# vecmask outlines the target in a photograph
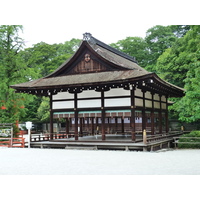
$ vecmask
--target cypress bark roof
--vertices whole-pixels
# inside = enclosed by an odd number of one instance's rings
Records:
[[[94,88],[98,86],[102,86],[114,84],[119,87],[120,82],[122,87],[126,87],[124,86],[128,84],[134,84],[144,88],[141,83],[146,84],[146,90],[155,92],[170,96],[183,96],[183,89],[169,83],[161,79],[154,73],[148,72],[143,68],[138,65],[134,57],[132,57],[109,46],[93,37],[90,33],[86,33],[81,44],[79,48],[71,58],[62,64],[59,68],[49,75],[45,77],[39,79],[24,83],[14,85],[10,86],[18,92],[24,92],[34,94],[46,95],[50,92],[55,95],[59,90],[63,89],[68,91],[80,87],[89,86]],[[91,60],[93,64],[98,66],[98,70],[97,68],[87,72],[87,68],[83,70],[83,65],[84,61],[83,58],[85,54],[89,54],[91,56]]]

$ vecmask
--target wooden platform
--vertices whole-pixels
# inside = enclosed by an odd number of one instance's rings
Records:
[[[102,141],[100,135],[96,136],[89,136],[79,137],[79,140],[75,141],[74,138],[61,139],[57,139],[46,141],[31,142],[31,147],[40,148],[54,148],[75,149],[89,149],[96,150],[100,149],[115,150],[123,150],[127,151],[131,150],[142,151],[153,151],[164,148],[168,148],[172,147],[174,141],[173,136],[178,135],[176,134],[170,134],[172,135],[159,136],[149,139],[148,139],[146,144],[143,143],[141,136],[137,137],[135,142],[131,141],[130,136],[128,135],[106,135],[106,141]]]

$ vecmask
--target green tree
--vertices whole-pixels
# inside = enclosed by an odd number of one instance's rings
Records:
[[[159,58],[157,62],[156,69],[161,77],[170,82],[181,87],[184,87],[185,91],[185,96],[180,99],[174,99],[175,103],[170,109],[174,111],[179,115],[179,119],[183,121],[190,122],[195,122],[200,120],[200,105],[199,101],[200,97],[200,83],[199,85],[200,79],[200,25],[197,26],[190,26],[190,30],[186,33],[184,37],[180,38],[174,43],[172,47],[166,50]]]
[[[69,41],[66,41],[63,45],[62,43],[58,44],[53,44],[51,45],[44,42],[36,43],[33,47],[25,49],[23,53],[23,59],[25,60],[27,67],[32,68],[36,71],[37,71],[38,78],[43,77],[51,73],[56,69],[65,61],[70,58],[77,49],[80,42],[80,40],[78,39],[73,39]]]
[[[50,105],[49,107],[50,102],[49,98],[45,97],[44,98],[43,96],[42,101],[37,111],[38,119],[42,122],[48,122],[50,117],[50,113],[49,111],[50,109]]]
[[[147,48],[147,44],[143,38],[139,37],[127,37],[126,39],[122,40],[120,40],[116,43],[111,44],[111,46],[131,56],[135,57],[138,63],[141,67],[146,67],[147,63],[148,63],[147,58],[148,52]]]
[[[186,34],[190,29],[190,25],[172,25],[168,26],[170,27],[174,35],[178,38],[184,37]]]
[[[34,71],[34,78],[32,75],[31,79],[35,79],[46,76],[55,70],[64,62],[71,57],[78,48],[80,41],[79,39],[73,39],[69,41],[66,41],[63,45],[62,43],[58,44],[52,44],[52,45],[42,42],[39,43],[30,48],[28,48],[23,51],[22,52],[21,56],[25,62],[26,66]],[[45,109],[43,105],[47,106],[46,102],[46,98],[43,98],[34,96],[33,101],[29,102],[25,106],[26,114],[23,119],[28,119],[33,122],[38,121],[43,121],[47,120],[49,116],[49,112],[46,110],[42,110]]]
[[[175,28],[172,31],[172,27],[168,26],[163,26],[157,25],[147,30],[145,40],[147,44],[148,48],[148,63],[147,70],[154,72],[156,72],[155,66],[158,58],[166,49],[170,48],[177,38],[173,32]]]
[[[25,114],[24,106],[24,102],[31,98],[24,94],[15,93],[9,86],[17,83],[28,81],[30,77],[31,72],[26,67],[22,59],[19,55],[24,43],[23,39],[19,37],[19,33],[23,30],[23,27],[19,25],[4,25],[0,27],[0,69],[1,73],[0,75],[1,79],[0,86],[0,122],[14,122],[19,120],[19,118]]]

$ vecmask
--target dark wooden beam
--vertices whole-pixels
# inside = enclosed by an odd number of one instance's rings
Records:
[[[53,137],[53,112],[52,99],[52,95],[50,95],[50,138],[52,141]]]
[[[155,131],[155,127],[154,118],[154,93],[151,93],[152,97],[152,101],[151,99],[152,103],[151,117],[151,134],[153,135]]]
[[[130,93],[131,97],[131,116],[130,120],[131,128],[131,137],[132,141],[135,141],[136,140],[135,133],[135,88],[131,88],[130,92],[131,94]]]
[[[74,109],[75,123],[75,134],[74,132],[75,136],[75,140],[78,140],[78,117],[77,102],[77,93],[74,93]]]
[[[162,105],[161,101],[162,95],[159,95],[160,99],[160,104],[159,117],[159,132],[161,135],[162,131]]]
[[[101,115],[102,125],[101,123],[102,131],[101,129],[102,135],[102,139],[103,141],[106,140],[105,131],[105,110],[104,105],[105,107],[104,100],[104,91],[101,91],[101,113],[102,117]]]

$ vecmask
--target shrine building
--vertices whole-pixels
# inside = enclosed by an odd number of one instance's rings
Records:
[[[168,133],[169,129],[168,120],[168,97],[182,97],[184,94],[184,90],[159,78],[155,73],[149,72],[139,66],[135,58],[119,51],[96,39],[89,33],[85,33],[79,48],[72,57],[60,66],[56,71],[45,77],[32,81],[11,86],[16,92],[42,96],[46,96],[50,98],[50,133],[53,133],[53,121],[56,119],[63,119],[65,122],[65,128],[66,134],[74,133],[74,140],[79,140],[79,137],[83,137],[83,132],[89,135],[100,134],[102,140],[106,140],[106,135],[110,134],[125,133],[129,134],[130,140],[134,142],[136,134],[146,130],[148,134],[155,134]]]

